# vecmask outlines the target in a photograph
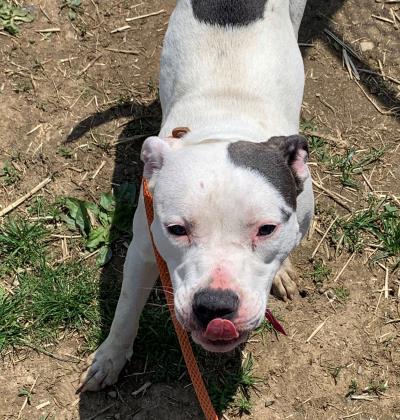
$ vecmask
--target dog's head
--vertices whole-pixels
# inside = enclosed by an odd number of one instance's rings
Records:
[[[302,238],[296,213],[296,200],[309,173],[306,163],[308,153],[306,140],[298,135],[286,137],[274,137],[263,143],[219,141],[185,145],[184,140],[166,140],[156,137],[147,138],[143,146],[144,176],[148,179],[154,198],[155,219],[151,227],[156,247],[168,265],[174,290],[176,316],[183,326],[192,333],[192,338],[207,350],[221,352],[230,350],[246,339],[250,331],[259,326],[264,316],[268,296],[274,276],[282,263]]]

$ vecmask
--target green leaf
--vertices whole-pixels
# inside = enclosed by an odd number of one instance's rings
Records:
[[[105,227],[109,229],[110,229],[112,223],[113,217],[113,211],[112,213],[108,213],[103,211],[101,211],[98,216],[99,219],[101,224]]]
[[[117,203],[124,202],[133,206],[134,202],[135,202],[136,192],[136,185],[133,183],[124,183],[117,189],[116,189],[114,194],[115,196],[115,200]]]
[[[101,244],[108,244],[109,240],[109,230],[108,230],[102,226],[97,228],[90,231],[86,245],[86,247],[90,250],[94,250],[98,248]]]
[[[76,225],[74,220],[72,218],[65,214],[61,214],[60,217],[61,220],[67,224],[68,229],[73,230],[77,229],[76,228]]]
[[[72,21],[74,21],[76,18],[77,14],[73,9],[69,9],[68,14],[68,18]]]
[[[104,210],[109,211],[113,211],[113,210],[115,207],[115,201],[113,196],[109,193],[103,193],[100,198],[100,205]]]
[[[100,211],[101,211],[97,204],[96,204],[92,202],[85,202],[85,206],[87,210],[91,211],[95,216],[99,216]]]
[[[108,245],[104,245],[100,250],[96,259],[96,264],[101,267],[105,265],[111,260],[112,256],[112,252],[109,246]]]
[[[68,5],[71,7],[77,7],[81,6],[81,0],[68,0]]]
[[[11,21],[9,22],[4,24],[4,30],[11,34],[12,35],[16,35],[19,31],[19,29],[17,25],[16,25]]]
[[[70,216],[74,221],[76,225],[79,229],[83,235],[87,236],[89,234],[91,226],[89,216],[86,207],[86,203],[78,199],[72,198],[66,198],[65,204],[68,209],[70,213]]]
[[[123,206],[119,206],[116,210],[114,214],[113,221],[113,227],[120,231],[120,232],[127,233],[131,233],[132,229],[132,220],[134,211],[134,207]]]

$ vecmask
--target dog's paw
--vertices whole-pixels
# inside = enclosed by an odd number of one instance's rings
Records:
[[[97,350],[88,357],[85,363],[78,387],[77,393],[88,391],[98,391],[117,382],[119,374],[129,358],[126,352],[109,345],[105,341]]]
[[[297,284],[296,284],[298,277],[295,270],[290,261],[288,257],[283,263],[281,267],[275,277],[273,281],[271,292],[274,296],[283,300],[286,301],[289,299],[291,300],[297,295],[298,291]]]

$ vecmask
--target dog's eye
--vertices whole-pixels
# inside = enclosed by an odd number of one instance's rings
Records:
[[[185,227],[181,225],[170,225],[172,226],[168,226],[167,229],[169,233],[175,236],[186,236],[187,234]]]
[[[268,236],[272,234],[275,230],[276,229],[276,225],[272,225],[269,224],[265,225],[264,225],[259,228],[257,236]]]

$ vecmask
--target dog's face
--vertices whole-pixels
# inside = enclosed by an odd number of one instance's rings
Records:
[[[149,179],[154,198],[155,215],[152,231],[156,247],[168,265],[174,290],[176,316],[183,326],[192,333],[193,339],[207,350],[219,352],[229,351],[245,340],[250,332],[263,321],[268,296],[273,279],[282,262],[299,242],[301,237],[296,212],[296,199],[305,178],[309,176],[306,164],[307,146],[304,138],[297,136],[273,138],[264,143],[234,142],[205,142],[194,145],[185,145],[182,140],[165,140],[155,137],[147,139],[142,150],[142,158],[145,164],[144,175]]]

